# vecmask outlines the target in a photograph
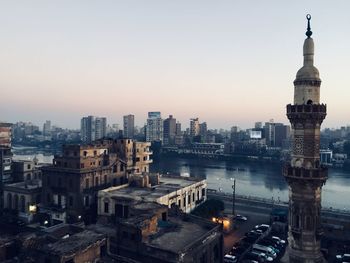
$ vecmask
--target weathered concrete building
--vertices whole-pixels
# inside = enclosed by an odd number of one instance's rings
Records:
[[[145,263],[167,263],[174,262],[203,263],[222,262],[223,256],[223,239],[221,225],[215,224],[207,220],[202,219],[185,214],[179,214],[173,211],[169,211],[167,207],[153,202],[137,201],[133,200],[127,208],[120,206],[112,217],[113,221],[109,231],[105,229],[107,225],[103,217],[101,220],[102,226],[98,224],[94,226],[89,226],[96,232],[108,233],[109,237],[109,246],[108,250],[111,255],[118,255]]]
[[[112,143],[111,150],[116,152],[121,159],[126,162],[127,166],[127,173],[130,174],[138,173],[136,174],[145,173],[149,173],[149,166],[152,162],[151,156],[153,152],[150,150],[151,142],[140,142],[129,139],[119,139]]]
[[[63,224],[46,230],[33,237],[23,252],[29,257],[35,259],[35,262],[42,263],[75,263],[98,262],[102,257],[106,255],[106,239],[105,235],[88,230],[72,225]]]
[[[160,176],[156,174],[154,175],[148,175],[129,177],[129,184],[109,188],[99,191],[98,196],[98,215],[104,217],[108,217],[128,208],[127,207],[135,201],[155,202],[166,206],[169,208],[176,206],[183,212],[188,213],[195,209],[200,204],[206,200],[207,184],[205,180],[176,176]]]
[[[52,166],[42,167],[43,177],[42,206],[41,210],[51,214],[53,220],[57,220],[61,222],[74,222],[82,219],[89,220],[96,215],[96,209],[97,195],[98,191],[109,187],[118,185],[126,182],[126,164],[116,156],[117,154],[109,152],[108,146],[100,145],[64,145],[62,156],[55,156]]]
[[[8,210],[12,210],[18,212],[18,217],[24,221],[28,223],[33,222],[34,215],[37,211],[38,205],[41,201],[41,197],[42,189],[41,180],[26,180],[25,182],[21,182],[10,184],[6,184],[4,187],[4,208]]]
[[[35,160],[17,160],[12,162],[13,180],[16,182],[28,181],[35,180],[41,180],[42,178],[42,173],[41,168],[44,166],[49,166],[46,164],[39,164],[37,159],[33,159]]]

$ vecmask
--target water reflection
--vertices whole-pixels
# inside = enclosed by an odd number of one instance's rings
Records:
[[[282,175],[281,166],[275,164],[247,163],[239,162],[235,163],[223,161],[214,160],[171,158],[163,158],[159,161],[155,161],[150,168],[152,172],[173,173],[188,173],[192,176],[197,177],[206,178],[208,183],[208,187],[214,189],[226,192],[232,192],[232,178],[236,178],[236,193],[241,195],[254,196],[284,201],[288,201],[288,186]],[[341,170],[336,170],[330,169],[329,174],[329,178],[326,184],[323,188],[323,196],[322,205],[325,207],[331,207],[339,209],[350,209],[350,203],[347,201],[350,195],[350,174]]]

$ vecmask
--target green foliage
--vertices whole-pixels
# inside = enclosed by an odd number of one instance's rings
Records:
[[[195,209],[195,210],[192,211],[192,214],[198,216],[210,219],[213,217],[218,217],[220,214],[224,209],[224,202],[220,200],[214,199],[209,199],[206,201]]]

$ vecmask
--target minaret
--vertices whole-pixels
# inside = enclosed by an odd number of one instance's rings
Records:
[[[326,104],[320,104],[320,89],[321,81],[319,77],[319,72],[313,63],[314,57],[314,43],[311,37],[312,33],[310,26],[311,15],[307,15],[308,25],[303,48],[304,62],[303,66],[297,73],[294,83],[294,104],[287,105],[287,116],[290,121],[292,128],[292,138],[291,161],[284,166],[283,173],[289,185],[289,262],[294,263],[313,263],[324,262],[320,249],[320,239],[322,234],[321,223],[321,197],[322,187],[325,183],[327,179],[327,168],[320,165],[320,126],[326,115]]]

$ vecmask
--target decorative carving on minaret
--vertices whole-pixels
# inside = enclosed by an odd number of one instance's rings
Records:
[[[326,116],[326,105],[320,103],[320,91],[321,81],[318,70],[314,65],[314,45],[310,23],[311,16],[307,14],[307,27],[306,38],[304,42],[303,51],[304,60],[303,67],[298,70],[294,84],[294,103],[287,105],[287,116],[291,123],[292,131],[291,161],[284,166],[283,170],[283,174],[289,185],[289,252],[290,262],[307,263],[316,263],[325,262],[320,251],[320,238],[322,233],[320,215],[321,217],[321,195],[322,187],[325,183],[327,179],[327,168],[320,165],[320,132],[321,124]]]

